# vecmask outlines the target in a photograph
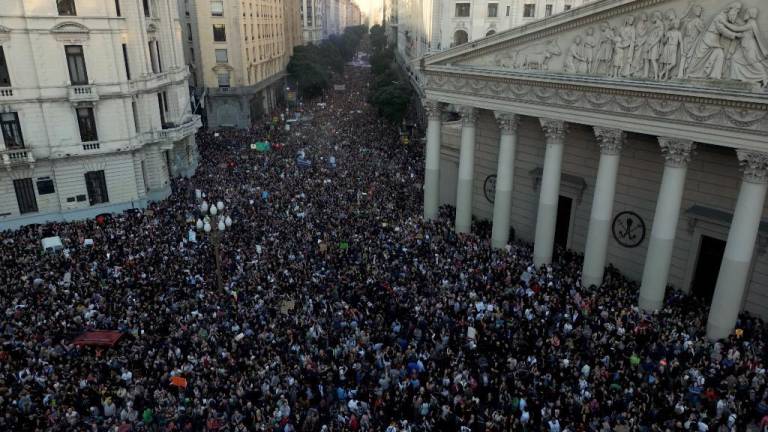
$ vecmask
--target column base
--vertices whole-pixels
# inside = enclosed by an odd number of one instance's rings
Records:
[[[727,327],[714,323],[710,321],[707,325],[707,335],[708,339],[712,341],[716,341],[722,339],[727,339],[733,331],[733,327]]]
[[[603,280],[603,276],[588,275],[584,274],[582,277],[582,287],[588,288],[592,286],[593,285],[597,287],[601,286]]]
[[[663,300],[654,299],[650,299],[640,296],[638,302],[638,306],[642,309],[647,312],[653,312],[659,310],[663,307]]]
[[[458,190],[456,208],[455,231],[458,233],[471,233],[472,217],[472,204],[473,180],[471,179],[459,179],[457,188]]]
[[[505,249],[508,243],[506,240],[492,238],[491,240],[491,244],[492,248],[497,249]],[[507,234],[507,239],[509,236],[507,232]]]
[[[439,210],[439,169],[426,169],[424,174],[425,178],[424,189],[424,220],[432,220],[437,218]]]

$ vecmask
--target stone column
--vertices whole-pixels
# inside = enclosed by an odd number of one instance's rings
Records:
[[[439,207],[439,177],[441,137],[441,103],[434,101],[426,101],[425,107],[428,117],[427,137],[425,161],[424,194],[424,219],[428,220],[437,218]]]
[[[598,286],[602,284],[607,252],[608,241],[610,233],[617,177],[620,159],[620,154],[625,135],[623,130],[594,127],[594,131],[601,151],[587,237],[582,274],[582,286],[589,287],[593,285]]]
[[[737,150],[737,155],[744,169],[743,177],[718,277],[707,324],[707,336],[712,340],[727,338],[734,328],[750,274],[750,266],[761,220],[768,184],[768,153]]]
[[[665,161],[664,169],[652,227],[651,235],[645,261],[639,297],[639,306],[646,311],[658,310],[662,307],[671,261],[687,171],[687,164],[690,158],[691,151],[695,150],[695,144],[691,141],[660,137],[658,138]]]
[[[561,168],[565,136],[567,127],[565,122],[556,120],[541,118],[540,122],[546,137],[545,161],[542,174],[534,244],[534,265],[539,266],[551,263],[553,251],[561,175]]]
[[[462,119],[461,140],[456,206],[455,231],[459,233],[468,233],[471,231],[472,214],[472,198],[473,192],[474,170],[475,128],[477,117],[477,112],[475,108],[469,107],[465,107],[460,110]]]
[[[493,248],[502,248],[506,246],[509,240],[510,218],[514,173],[514,167],[517,139],[518,116],[511,114],[496,112],[495,114],[500,132],[500,138],[496,184],[494,200],[492,234],[491,243]]]

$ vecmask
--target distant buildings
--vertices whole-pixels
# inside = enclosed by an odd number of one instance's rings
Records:
[[[196,168],[198,156],[194,136],[201,123],[191,112],[188,84],[189,73],[184,62],[176,0],[88,0],[3,0],[0,15],[0,162],[4,169],[0,170],[0,230],[31,223],[84,218],[146,205],[148,201],[166,198],[170,193],[170,177],[191,175]]]
[[[234,2],[219,0],[179,0],[179,7],[184,16],[185,50],[186,58],[193,72],[193,82],[205,108],[209,127],[248,127],[275,108],[281,89],[286,66],[293,51],[293,46],[300,43],[299,2],[306,0],[262,1],[250,0]]]
[[[591,0],[507,0],[489,1],[471,0],[448,2],[437,0],[384,0],[383,15],[391,42],[396,44],[398,57],[418,89],[421,80],[416,63],[422,56],[434,53],[488,36],[553,15],[566,12]]]

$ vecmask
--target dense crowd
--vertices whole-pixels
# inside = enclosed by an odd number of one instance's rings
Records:
[[[418,145],[402,146],[397,129],[381,121],[366,103],[368,72],[363,68],[347,68],[344,92],[332,92],[303,106],[303,119],[286,131],[282,123],[242,131],[200,132],[201,163],[194,178],[174,180],[172,197],[141,212],[127,212],[105,220],[35,226],[0,234],[0,312],[0,431],[172,431],[514,431],[734,431],[768,424],[765,329],[761,320],[743,314],[733,337],[713,344],[704,335],[705,306],[672,291],[663,311],[649,316],[636,308],[637,286],[610,268],[603,286],[586,288],[579,285],[580,255],[560,250],[551,266],[534,268],[529,244],[515,243],[500,251],[492,250],[486,238],[455,235],[445,208],[439,221],[425,223],[421,218],[422,154]],[[201,233],[191,242],[188,233],[197,217],[196,188],[205,193],[207,202],[223,201],[234,223],[221,237],[222,290],[217,285],[211,239]],[[126,334],[114,348],[75,347],[72,338],[91,329],[113,329]],[[68,253],[42,254],[39,239],[52,233],[63,238]],[[251,150],[249,144],[264,138],[274,145],[268,153]],[[172,377],[186,378],[187,387],[170,384]],[[300,152],[310,164],[297,164]]]

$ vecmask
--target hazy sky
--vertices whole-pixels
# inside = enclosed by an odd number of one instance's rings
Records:
[[[380,8],[382,4],[382,0],[352,0],[360,6],[362,12],[370,15],[370,11],[373,9]]]

